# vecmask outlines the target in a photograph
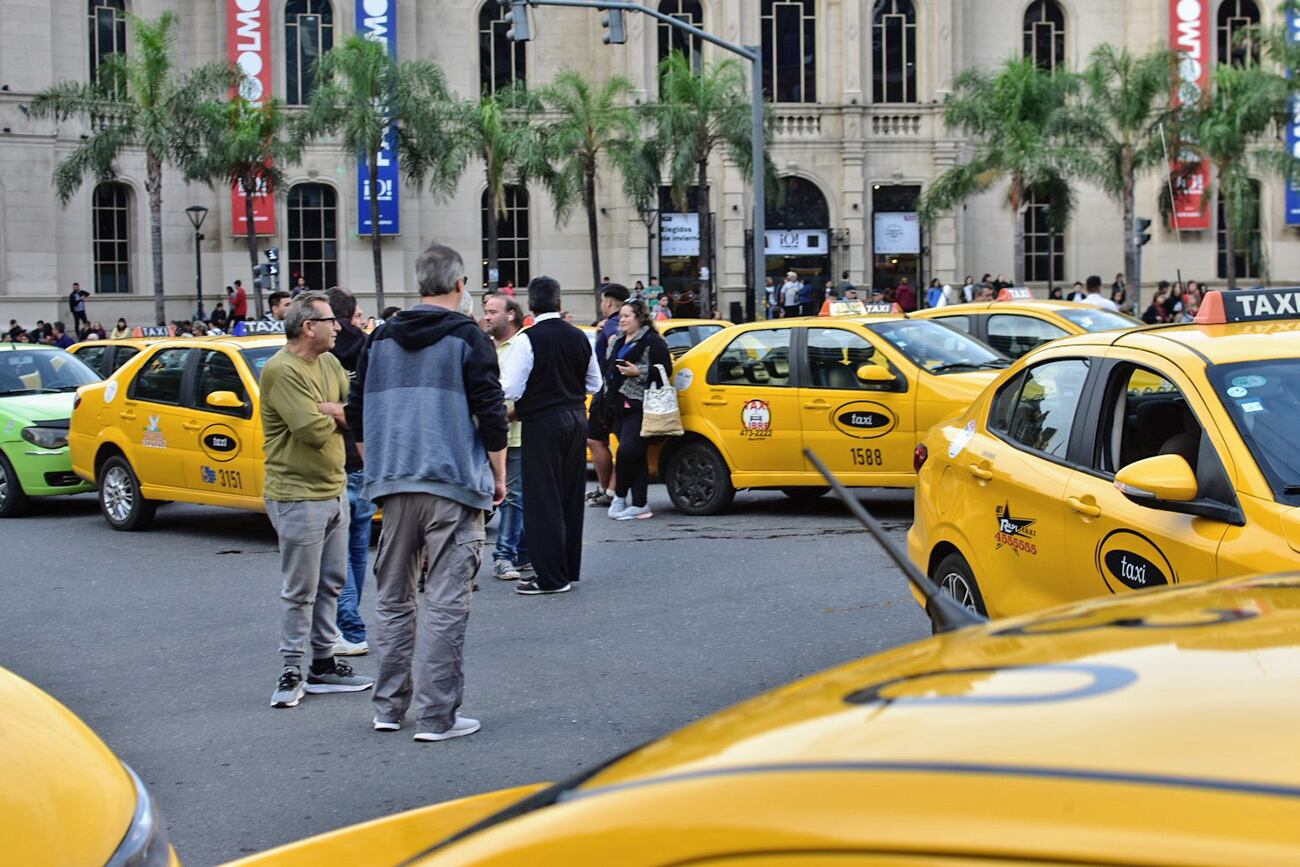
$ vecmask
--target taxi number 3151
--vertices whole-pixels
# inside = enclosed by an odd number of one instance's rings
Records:
[[[882,449],[860,448],[850,448],[851,459],[854,466],[883,466]]]
[[[217,471],[219,486],[223,488],[242,490],[242,483],[239,471],[222,469]]]

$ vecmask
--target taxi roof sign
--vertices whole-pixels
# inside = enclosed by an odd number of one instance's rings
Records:
[[[1033,300],[1034,297],[1030,289],[1026,287],[1004,287],[997,296],[996,300],[1000,302],[1019,301],[1024,301]]]
[[[141,338],[169,337],[174,335],[174,330],[173,326],[167,325],[146,325],[135,327],[132,332],[132,337]]]
[[[1296,319],[1300,318],[1300,287],[1245,290],[1216,290],[1206,293],[1194,320],[1195,324],[1218,324]]]
[[[237,337],[267,334],[282,334],[286,332],[283,320],[244,320],[236,324],[231,335]]]

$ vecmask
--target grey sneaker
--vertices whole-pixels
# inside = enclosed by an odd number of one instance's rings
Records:
[[[321,673],[309,671],[304,689],[307,693],[315,694],[362,691],[373,686],[373,679],[356,674],[348,663],[341,660],[335,660],[333,670]]]
[[[377,716],[372,719],[373,730],[377,732],[387,732],[400,730],[401,726],[401,722],[386,720],[382,720]]]
[[[654,516],[648,505],[637,506],[633,505],[629,505],[621,512],[618,515],[614,516],[616,520],[623,521],[638,519],[647,519]]]
[[[612,500],[608,508],[608,517],[612,519],[618,519],[628,506],[624,498],[615,496]]]
[[[521,576],[519,569],[509,561],[504,559],[495,559],[493,567],[493,577],[500,580],[518,580]]]
[[[436,732],[428,731],[416,732],[413,736],[413,740],[419,742],[435,742],[470,735],[480,730],[482,724],[477,720],[457,715],[451,728],[443,732]]]
[[[304,696],[304,687],[300,669],[296,667],[286,666],[278,682],[277,687],[272,696],[271,707],[276,708],[287,708],[296,706]]]

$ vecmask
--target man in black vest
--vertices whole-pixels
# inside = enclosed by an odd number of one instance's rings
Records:
[[[548,276],[533,277],[528,286],[529,305],[535,316],[534,325],[517,335],[503,362],[501,382],[506,399],[515,401],[513,413],[522,423],[522,464],[525,526],[529,527],[529,542],[536,576],[522,578],[515,589],[520,595],[541,595],[567,592],[580,576],[584,511],[586,420],[585,396],[598,390],[602,378],[587,335],[561,318],[560,283]]]

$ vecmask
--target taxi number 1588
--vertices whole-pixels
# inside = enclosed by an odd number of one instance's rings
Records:
[[[861,448],[850,448],[851,459],[854,466],[883,466],[883,458],[881,449]]]

